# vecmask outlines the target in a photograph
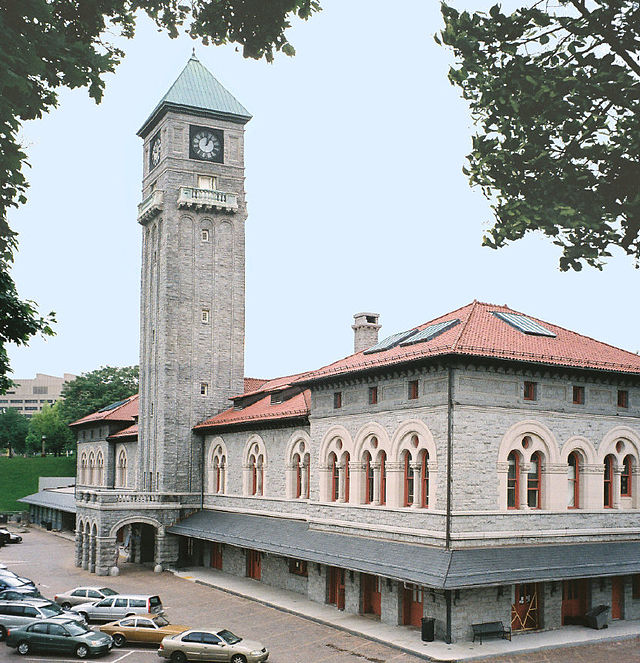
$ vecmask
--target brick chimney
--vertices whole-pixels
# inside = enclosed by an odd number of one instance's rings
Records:
[[[354,331],[354,351],[356,353],[371,347],[378,342],[378,332],[381,327],[379,323],[379,313],[368,313],[362,312],[354,315],[354,324],[351,326]]]

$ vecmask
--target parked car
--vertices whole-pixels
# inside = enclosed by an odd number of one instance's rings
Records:
[[[43,651],[69,654],[73,653],[79,658],[85,658],[90,655],[106,654],[111,650],[113,643],[112,638],[106,634],[96,632],[83,625],[71,620],[50,619],[52,620],[38,621],[21,628],[10,628],[7,633],[6,644],[16,649],[19,654],[26,655],[33,651]]]
[[[10,535],[9,537],[9,532],[6,530],[0,530],[0,545],[4,545],[9,543]]]
[[[162,615],[147,614],[135,617],[129,617],[100,626],[99,630],[108,634],[112,637],[116,647],[121,647],[127,642],[151,644],[159,644],[164,637],[179,634],[190,628],[184,625],[173,625]]]
[[[105,587],[84,586],[82,587],[77,587],[68,591],[54,596],[54,600],[64,609],[68,609],[75,605],[78,605],[89,601],[94,602],[106,597],[118,594],[115,590]]]
[[[26,588],[36,589],[35,583],[28,578],[24,578],[17,576],[4,576],[0,575],[0,590],[8,589],[21,588],[19,587]]]
[[[15,534],[4,528],[0,528],[0,536],[4,539],[6,543],[22,543],[22,537],[16,534]]]
[[[101,621],[106,622],[137,614],[164,614],[164,612],[160,598],[154,595],[120,595],[107,597],[99,601],[80,604],[71,608],[71,611],[84,616],[87,621]]]
[[[86,623],[83,617],[74,613],[64,611],[55,603],[44,600],[33,600],[31,601],[4,601],[0,602],[0,640],[4,639],[7,630],[14,627],[19,628],[27,625],[35,621],[56,617],[61,617],[82,624]]]
[[[237,636],[227,629],[201,630],[191,629],[181,634],[165,637],[162,641],[157,653],[161,657],[171,659],[172,663],[184,663],[189,660],[227,661],[231,663],[260,663],[267,660],[269,655],[267,648],[258,642],[245,640]]]
[[[0,591],[0,601],[26,600],[37,599],[45,599],[38,590],[30,587],[23,587],[21,586],[13,589],[7,589]]]

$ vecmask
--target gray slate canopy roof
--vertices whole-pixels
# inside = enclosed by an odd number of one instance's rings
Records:
[[[214,117],[244,124],[250,120],[252,116],[235,98],[231,93],[222,86],[206,67],[199,62],[194,53],[176,80],[138,131],[138,135],[144,138],[153,128],[168,109],[190,112],[196,115],[208,117]]]
[[[376,575],[438,589],[452,589],[509,584],[517,582],[534,582],[640,573],[640,542],[610,542],[604,543],[476,548],[448,550],[436,547],[339,534],[311,528],[306,521],[275,517],[255,516],[211,510],[203,510],[191,515],[168,529],[170,533],[202,539]]]
[[[32,505],[50,508],[69,513],[76,513],[76,509],[75,492],[73,488],[69,490],[43,490],[19,499],[18,501]]]

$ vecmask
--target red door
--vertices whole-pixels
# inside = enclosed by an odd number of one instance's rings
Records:
[[[613,620],[622,619],[623,615],[623,596],[624,586],[622,577],[612,577],[612,602],[611,617]]]
[[[379,616],[381,615],[381,597],[378,577],[366,574],[361,574],[362,598],[362,609],[364,614],[373,614]]]
[[[421,626],[421,620],[423,616],[423,589],[419,586],[411,584],[405,584],[403,591],[403,623],[406,625]]]
[[[211,567],[217,569],[222,570],[222,544],[218,543],[212,543],[210,563]]]
[[[328,603],[336,605],[338,609],[343,610],[345,606],[345,570],[340,568],[330,567],[329,572]]]
[[[531,583],[516,584],[515,589],[515,602],[512,607],[511,627],[513,631],[530,630],[534,630],[539,628],[538,611],[538,585]]]
[[[248,550],[246,553],[246,576],[257,580],[261,580],[261,553],[258,551]]]
[[[577,579],[573,580],[566,580],[563,582],[562,615],[562,624],[582,624],[586,610],[587,600],[587,581],[583,579]]]

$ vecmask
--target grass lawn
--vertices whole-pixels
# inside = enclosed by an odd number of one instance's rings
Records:
[[[60,457],[46,456],[25,458],[21,457],[0,457],[0,511],[21,511],[28,510],[28,505],[16,501],[17,499],[36,492],[38,488],[38,477],[43,476],[75,476],[76,470],[76,461],[75,456],[69,457]]]

